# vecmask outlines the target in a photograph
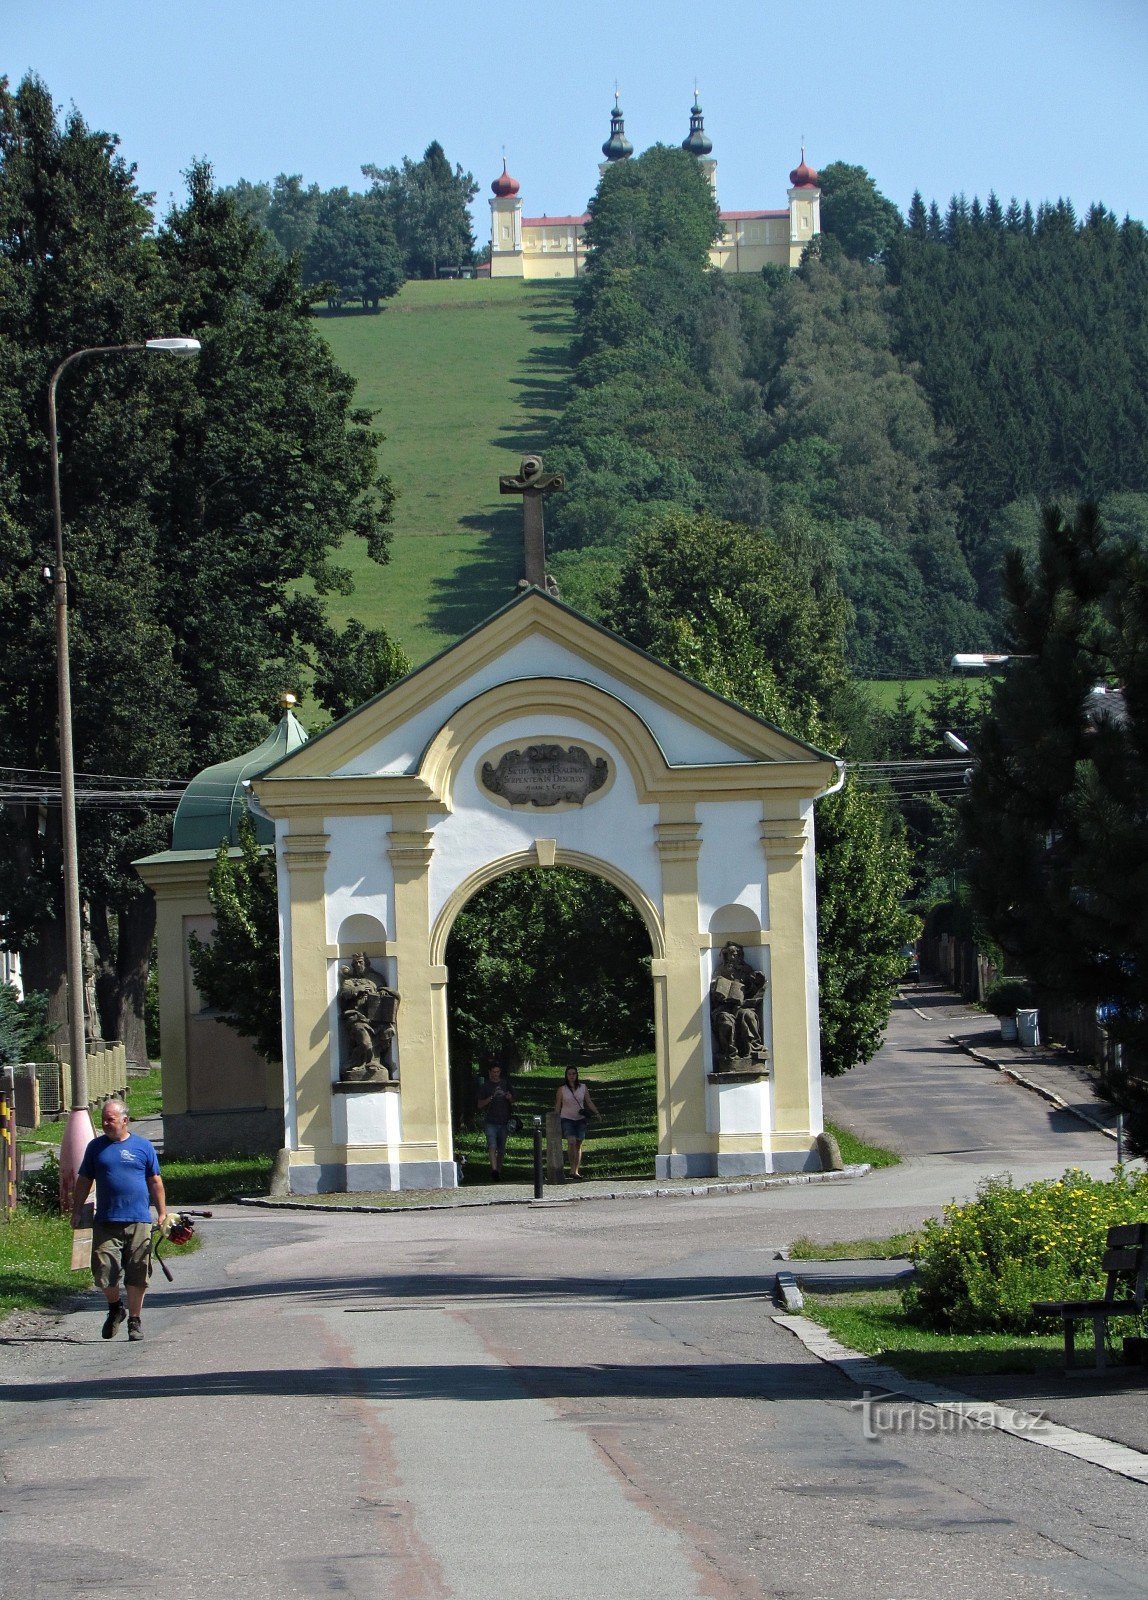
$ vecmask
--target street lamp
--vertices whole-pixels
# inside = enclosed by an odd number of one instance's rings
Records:
[[[54,594],[57,659],[65,929],[70,1050],[70,1112],[60,1149],[60,1209],[70,1211],[78,1166],[94,1131],[89,1113],[84,1022],[84,991],[82,962],[80,894],[73,753],[66,573],[63,540],[56,402],[57,384],[67,368],[83,357],[146,352],[191,356],[201,349],[198,339],[168,336],[135,343],[86,347],[67,356],[52,373],[48,391],[48,419],[55,546]]]

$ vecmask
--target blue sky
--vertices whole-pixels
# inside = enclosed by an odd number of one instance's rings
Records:
[[[1067,196],[1081,209],[1099,199],[1117,212],[1148,220],[1148,7],[1143,0],[776,0],[584,0],[484,3],[479,0],[326,0],[322,5],[283,0],[0,0],[0,68],[13,82],[34,68],[62,105],[75,104],[89,124],[117,133],[144,189],[155,191],[162,207],[182,190],[181,173],[195,156],[211,159],[221,183],[296,171],[324,186],[364,187],[358,168],[418,155],[434,137],[480,182],[478,238],[486,238],[488,184],[500,171],[503,146],[529,215],[582,210],[594,186],[616,80],[634,147],[684,138],[695,79],[717,159],[719,200],[728,209],[784,205],[787,176],[804,137],[811,165],[837,159],[860,163],[903,210],[916,187],[944,203],[953,192],[1041,200]]]

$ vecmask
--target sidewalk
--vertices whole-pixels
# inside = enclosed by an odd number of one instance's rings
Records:
[[[1027,1047],[1002,1041],[997,1021],[976,1013],[947,1035],[952,1042],[980,1063],[1005,1073],[1015,1081],[1115,1140],[1119,1110],[1103,1096],[1100,1075],[1096,1069],[1074,1058],[1066,1049],[1056,1046]]]

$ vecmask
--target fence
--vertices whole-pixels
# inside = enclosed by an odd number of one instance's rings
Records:
[[[122,1042],[98,1040],[88,1041],[85,1052],[87,1071],[88,1105],[92,1107],[113,1096],[121,1097],[127,1092],[128,1070],[125,1047]],[[70,1102],[70,1053],[66,1046],[61,1046],[56,1048],[59,1058],[58,1077],[53,1075],[50,1063],[43,1068],[37,1067],[37,1074],[44,1073],[40,1081],[41,1111],[46,1114],[51,1108],[45,1103],[44,1084],[55,1084],[56,1106],[61,1109]]]
[[[1106,1029],[1098,1022],[1096,1008],[1082,1003],[1057,1000],[1038,994],[1040,1037],[1046,1043],[1064,1046],[1086,1062],[1097,1067],[1102,1083],[1116,1090],[1131,1081],[1148,1084],[1148,1059],[1111,1039]],[[922,971],[940,980],[970,1000],[980,1002],[999,974],[971,941],[949,934],[935,934],[922,937],[920,948]]]
[[[919,948],[922,971],[941,980],[966,998],[978,1002],[982,1001],[988,989],[998,976],[995,968],[971,941],[948,933],[926,933],[921,939]]]

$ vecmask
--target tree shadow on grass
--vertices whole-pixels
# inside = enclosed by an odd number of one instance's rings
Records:
[[[427,607],[427,622],[435,631],[457,638],[475,627],[514,598],[522,568],[521,508],[517,501],[495,512],[475,514],[460,519],[460,526],[480,535],[474,547],[450,575],[435,579]]]

